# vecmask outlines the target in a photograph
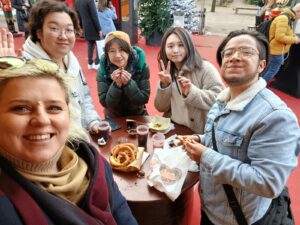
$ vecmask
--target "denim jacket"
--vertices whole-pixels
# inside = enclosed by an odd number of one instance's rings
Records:
[[[297,166],[297,150],[300,146],[300,131],[296,117],[292,111],[271,91],[264,87],[267,85],[261,77],[258,81],[238,96],[233,100],[229,102],[229,89],[224,90],[218,97],[217,101],[210,110],[205,128],[204,134],[200,136],[202,144],[207,146],[206,151],[202,154],[200,164],[200,190],[202,204],[202,208],[215,225],[236,225],[237,223],[227,200],[222,184],[228,184],[232,185],[236,196],[242,208],[242,210],[250,225],[263,217],[269,207],[272,200],[280,194],[284,187],[292,170]],[[213,149],[212,144],[212,126],[214,123],[215,136],[218,152]]]

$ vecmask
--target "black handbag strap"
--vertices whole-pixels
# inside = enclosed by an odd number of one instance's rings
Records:
[[[227,184],[223,184],[223,187],[225,192],[230,206],[237,221],[239,225],[248,225],[248,223],[244,215],[240,205],[233,190],[232,186]],[[218,152],[218,149],[216,144],[215,135],[214,124],[213,122],[212,129],[212,141],[214,150]]]

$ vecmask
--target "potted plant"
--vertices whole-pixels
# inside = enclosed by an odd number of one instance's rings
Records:
[[[159,46],[161,41],[162,36],[165,31],[172,23],[170,11],[170,0],[139,0],[139,28],[141,29],[141,33],[146,39],[146,44],[155,46]]]

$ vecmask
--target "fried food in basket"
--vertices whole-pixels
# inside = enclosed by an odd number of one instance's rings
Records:
[[[136,160],[137,154],[137,148],[134,144],[128,143],[124,143],[122,144],[116,145],[111,151],[111,156],[109,157],[109,161],[113,168],[123,168],[127,166],[131,163]]]

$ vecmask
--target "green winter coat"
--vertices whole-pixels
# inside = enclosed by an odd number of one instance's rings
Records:
[[[148,115],[145,105],[148,102],[150,94],[149,69],[145,59],[145,53],[141,48],[134,46],[133,50],[128,59],[128,63],[125,69],[132,75],[131,79],[128,84],[119,88],[111,78],[112,72],[118,68],[108,60],[105,54],[101,56],[100,63],[100,67],[98,71],[97,78],[97,84],[99,100],[101,104],[105,109],[104,111],[106,117],[118,117],[136,115]]]

